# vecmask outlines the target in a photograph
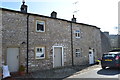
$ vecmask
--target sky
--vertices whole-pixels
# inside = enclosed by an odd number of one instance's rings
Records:
[[[59,18],[69,20],[73,17],[73,13],[77,19],[78,24],[79,23],[83,23],[97,26],[97,27],[101,28],[101,30],[102,32],[107,31],[111,34],[118,34],[118,3],[120,0],[25,0],[26,3],[25,3],[28,7],[28,11],[29,13],[33,13],[48,16],[50,16],[51,12],[53,11],[57,12],[57,18]],[[15,10],[20,11],[20,7],[22,3],[22,0],[0,0],[0,7]]]

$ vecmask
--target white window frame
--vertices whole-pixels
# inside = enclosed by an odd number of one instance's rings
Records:
[[[45,59],[45,47],[35,47],[35,59]],[[38,50],[40,51],[41,48],[42,50],[42,52],[39,52],[36,50],[40,49]],[[40,57],[43,53],[44,55],[44,57]]]
[[[37,20],[36,21],[36,32],[45,32],[45,21]],[[43,24],[44,28],[44,31],[40,30],[37,30],[37,24],[39,23]]]
[[[80,57],[81,56],[80,49],[75,49],[75,53],[76,57]],[[78,50],[80,51],[77,51]]]
[[[75,30],[75,36],[76,38],[80,38],[80,30]]]

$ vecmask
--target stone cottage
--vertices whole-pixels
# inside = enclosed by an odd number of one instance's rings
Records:
[[[66,19],[61,19],[57,18],[57,14],[56,12],[52,12],[50,17],[37,14],[29,13],[27,13],[27,4],[26,6],[24,2],[23,3],[21,7],[21,11],[17,11],[3,8],[0,9],[1,12],[2,10],[2,50],[3,62],[9,66],[10,72],[17,72],[19,68],[20,65],[24,65],[27,71],[28,72],[38,70],[48,69],[65,66],[75,65],[79,65],[94,64],[95,60],[98,59],[101,53],[101,39],[100,30],[98,27],[91,25],[82,23],[78,23],[77,24],[76,19],[73,15],[72,21],[64,20]]]

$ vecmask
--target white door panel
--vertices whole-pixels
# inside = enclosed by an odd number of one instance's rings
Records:
[[[94,64],[94,57],[93,50],[89,50],[89,64]]]
[[[19,67],[19,48],[7,48],[7,64],[9,68],[10,72],[17,72]]]
[[[56,46],[54,47],[53,48],[53,67],[60,67],[64,65],[63,60],[63,47]]]

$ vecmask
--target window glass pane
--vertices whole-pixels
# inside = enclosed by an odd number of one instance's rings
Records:
[[[76,49],[76,52],[80,52],[80,49]]]
[[[80,36],[80,30],[76,30],[75,33],[76,38],[79,38]]]
[[[80,34],[78,32],[78,37],[80,37]]]
[[[43,21],[39,22],[41,21],[37,21],[37,23],[36,30],[39,31],[43,32],[45,29],[45,25],[44,27],[45,23]]]
[[[43,55],[42,53],[40,57],[44,57],[44,53]]]
[[[40,52],[43,53],[42,50],[42,48],[40,48]]]
[[[76,49],[76,57],[80,57],[80,49]]]
[[[77,38],[77,33],[75,33],[75,34]]]
[[[44,31],[44,25],[38,24],[37,24],[37,30],[40,31],[38,30],[43,31]]]
[[[77,48],[76,51],[77,53]]]
[[[104,54],[103,57],[115,57],[115,54]]]
[[[77,58],[77,54],[76,52],[76,56]]]
[[[37,47],[36,50],[36,57],[34,58],[38,59],[42,59],[45,58],[45,53],[44,49],[46,48],[43,47]]]
[[[39,48],[37,48],[37,52],[39,52]]]

